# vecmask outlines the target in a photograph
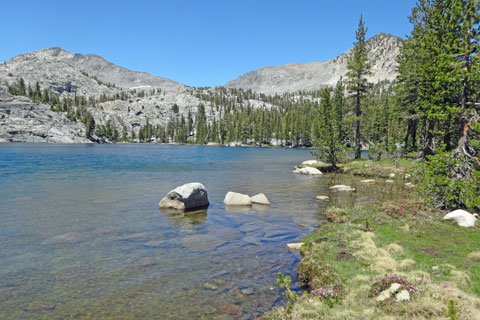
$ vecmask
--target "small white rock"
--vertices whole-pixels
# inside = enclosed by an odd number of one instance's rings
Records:
[[[389,178],[394,178],[395,177],[395,173],[390,173],[389,176]]]
[[[224,201],[222,202],[226,205],[239,206],[250,206],[253,204],[252,203],[249,196],[247,195],[242,194],[234,192],[228,192],[225,197]]]
[[[379,296],[375,299],[378,301],[383,301],[388,299],[403,286],[397,283],[392,283],[390,287],[387,289],[381,292]]]
[[[396,301],[400,302],[405,301],[410,301],[410,295],[408,291],[406,290],[401,290],[396,296]]]
[[[385,180],[386,183],[394,183],[394,181],[392,180]]]
[[[328,200],[329,198],[328,196],[320,195],[318,197],[317,195],[315,199],[320,200]]]
[[[250,198],[251,202],[253,203],[265,205],[270,205],[270,203],[267,197],[262,193],[255,195],[251,197]]]
[[[289,243],[286,245],[288,249],[294,250],[296,251],[300,250],[300,249],[304,243]]]
[[[356,189],[346,185],[335,185],[329,188],[333,190],[334,191],[349,191],[353,192],[357,190]]]

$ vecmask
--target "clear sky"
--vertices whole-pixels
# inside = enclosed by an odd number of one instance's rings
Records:
[[[359,17],[362,13],[368,29],[367,38],[381,32],[389,33],[404,38],[413,29],[407,19],[417,1],[413,0],[225,0],[128,1],[86,0],[78,1],[22,0],[6,1],[0,3],[0,62],[5,61],[19,54],[55,46],[74,53],[94,53],[118,65],[134,70],[147,72],[193,86],[208,86],[221,85],[245,73],[265,66],[328,60],[342,53],[352,47]]]

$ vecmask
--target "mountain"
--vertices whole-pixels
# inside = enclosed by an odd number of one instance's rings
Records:
[[[256,91],[268,94],[273,94],[287,92],[294,92],[302,90],[316,90],[326,86],[333,86],[347,71],[347,62],[353,51],[351,49],[335,58],[324,62],[314,62],[303,64],[290,64],[282,66],[271,66],[262,68],[243,75],[238,78],[227,83],[224,87]],[[369,60],[374,62],[372,68],[373,73],[369,80],[375,83],[381,80],[394,80],[397,74],[396,69],[397,65],[396,58],[400,52],[402,45],[402,39],[395,36],[383,33],[379,33],[371,38],[367,42],[367,48],[369,51]]]
[[[334,83],[346,72],[346,65],[352,49],[330,61],[262,68],[246,74],[230,82],[224,87],[200,88],[188,87],[177,82],[143,72],[132,71],[114,64],[96,55],[74,54],[59,48],[50,48],[39,51],[22,54],[0,64],[0,85],[14,86],[23,78],[26,88],[35,88],[37,82],[41,91],[47,90],[51,98],[55,96],[72,99],[68,107],[58,101],[50,105],[34,103],[25,97],[8,95],[3,86],[0,102],[1,121],[0,140],[9,141],[82,142],[78,137],[85,133],[85,111],[94,118],[95,130],[102,140],[102,132],[117,131],[117,136],[131,140],[139,136],[141,129],[150,126],[150,131],[158,129],[166,132],[174,127],[186,125],[189,114],[194,121],[200,104],[204,104],[205,122],[212,124],[225,117],[232,119],[235,110],[242,108],[264,109],[283,108],[284,102],[262,94],[286,93],[303,90],[302,99],[319,100],[313,94],[304,91],[315,90]],[[400,38],[385,34],[378,34],[367,41],[370,52],[370,58],[374,61],[372,81],[396,78],[396,57],[400,51],[402,42]],[[186,135],[192,140],[194,132],[189,130]],[[65,131],[64,138],[57,131]],[[298,99],[286,95],[285,99]],[[42,101],[37,94],[35,101]],[[245,92],[248,88],[255,92]]]
[[[170,90],[184,89],[180,83],[143,72],[132,71],[109,62],[101,57],[91,54],[86,55],[70,53],[60,48],[49,48],[43,50],[19,55],[6,62],[0,64],[0,83],[5,81],[12,82],[18,77],[23,77],[26,83],[33,85],[38,81],[42,88],[49,88],[53,94],[72,93],[85,96],[99,96],[103,94],[110,95],[120,92],[121,90],[158,88]]]

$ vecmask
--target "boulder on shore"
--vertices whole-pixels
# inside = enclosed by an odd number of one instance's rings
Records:
[[[317,160],[306,160],[301,163],[301,165],[308,166],[327,166],[327,164],[321,161]]]
[[[207,191],[203,184],[196,182],[182,185],[170,191],[159,203],[160,208],[168,209],[172,209],[186,211],[208,207],[209,203],[208,198]]]
[[[305,168],[296,169],[293,171],[292,172],[296,174],[309,175],[322,175],[322,172],[319,170],[315,168],[311,167],[303,167]]]
[[[368,184],[372,184],[376,182],[376,180],[372,179],[368,179],[364,180],[361,180],[360,183]]]
[[[249,196],[244,194],[233,192],[228,192],[225,197],[224,201],[222,202],[226,205],[235,206],[251,206],[252,202]]]
[[[251,202],[257,204],[266,205],[270,205],[270,203],[267,197],[262,193],[255,195],[251,197],[250,198]]]
[[[295,251],[299,251],[302,246],[304,243],[302,242],[300,243],[287,243],[287,245],[286,245],[288,249]]]
[[[444,216],[443,220],[452,220],[456,222],[459,226],[466,227],[474,227],[477,220],[477,218],[473,215],[466,211],[461,209],[458,209],[451,212]]]

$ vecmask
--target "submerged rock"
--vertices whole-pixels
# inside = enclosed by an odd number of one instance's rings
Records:
[[[334,191],[344,191],[355,192],[356,190],[357,189],[350,187],[352,186],[342,185],[335,185],[329,188],[333,190]]]
[[[206,282],[203,284],[203,288],[209,290],[217,290],[218,288],[216,284],[211,282]]]
[[[251,198],[247,195],[239,193],[233,192],[228,192],[225,197],[224,201],[222,202],[226,205],[235,206],[251,206],[252,204]]]
[[[320,200],[328,200],[329,198],[328,196],[320,195],[318,197],[317,195],[315,199]]]
[[[241,293],[245,295],[252,295],[254,293],[254,289],[250,287],[242,289],[241,288]]]
[[[47,302],[36,300],[29,304],[25,309],[25,311],[31,312],[48,311],[54,310],[56,307],[56,305],[47,303]]]
[[[315,168],[311,167],[306,167],[304,168],[296,169],[293,171],[292,172],[296,174],[309,175],[322,175],[322,172],[319,170]]]
[[[208,207],[209,203],[208,198],[207,191],[203,184],[197,182],[185,184],[174,189],[167,194],[159,203],[160,208],[181,210],[186,211]]]
[[[270,203],[267,197],[262,193],[255,195],[251,197],[250,198],[251,202],[257,204],[266,205],[270,205]]]
[[[242,308],[234,304],[223,304],[217,307],[219,311],[226,313],[231,316],[236,317],[240,317],[243,313]]]
[[[459,226],[466,227],[474,227],[477,220],[477,218],[473,215],[466,211],[461,209],[458,209],[451,212],[444,216],[443,220],[452,220],[456,222]]]
[[[81,235],[75,232],[68,232],[66,233],[61,235],[55,236],[49,239],[45,240],[40,244],[44,245],[67,244],[75,244],[81,241]]]

